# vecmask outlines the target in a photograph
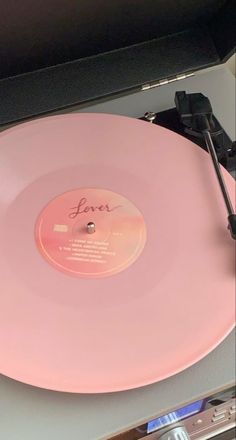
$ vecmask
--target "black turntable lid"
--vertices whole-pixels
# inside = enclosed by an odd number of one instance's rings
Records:
[[[110,95],[139,89],[144,84],[213,65],[222,62],[231,54],[235,47],[235,0],[109,0],[56,0],[42,1],[22,0],[21,2],[9,1],[2,4],[0,18],[0,125]]]

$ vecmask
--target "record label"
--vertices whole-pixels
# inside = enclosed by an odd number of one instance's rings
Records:
[[[90,278],[105,277],[116,274],[127,268],[136,261],[145,246],[146,238],[146,229],[143,216],[134,204],[124,197],[108,190],[88,188],[80,188],[60,195],[54,199],[43,209],[37,221],[35,231],[37,247],[45,259],[55,268],[73,276]]]

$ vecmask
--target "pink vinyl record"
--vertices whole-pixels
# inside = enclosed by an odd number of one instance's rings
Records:
[[[80,113],[39,119],[5,131],[0,137],[0,373],[23,382],[51,390],[86,393],[96,393],[126,390],[162,380],[183,370],[201,359],[217,346],[235,326],[235,244],[227,228],[227,215],[209,155],[199,147],[173,132],[146,122],[114,115]],[[231,199],[235,201],[235,182],[228,172],[222,169]]]

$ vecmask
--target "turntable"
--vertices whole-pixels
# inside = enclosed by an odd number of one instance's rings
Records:
[[[209,402],[220,400],[219,391],[233,386],[232,333],[235,323],[235,183],[232,175],[235,169],[234,118],[233,78],[225,65],[196,75],[192,72],[179,77],[143,83],[141,92],[79,109],[74,106],[65,114],[62,94],[56,110],[54,98],[51,94],[44,102],[37,100],[37,88],[33,88],[31,107],[9,105],[8,92],[16,91],[15,102],[20,98],[20,91],[32,88],[39,71],[25,73],[0,82],[5,110],[1,116],[2,124],[22,123],[2,132],[0,136],[1,205],[0,214],[1,230],[1,293],[1,351],[0,372],[5,376],[41,389],[33,388],[2,378],[4,400],[15,390],[27,397],[28,391],[43,404],[46,398],[65,409],[63,402],[79,404],[82,412],[96,404],[113,405],[121,404],[123,408],[137,396],[137,403],[144,399],[149,408],[135,407],[140,415],[136,416],[115,426],[102,432],[98,422],[87,425],[89,435],[83,434],[82,422],[76,428],[80,438],[107,438],[135,426],[136,435],[147,433],[152,438],[151,424],[157,415],[168,416],[170,410],[205,399]],[[227,359],[228,364],[220,378],[215,374],[203,381],[202,375],[221,358]],[[233,417],[233,396],[219,404],[229,403],[230,424]],[[180,397],[193,380],[196,374],[196,389]],[[51,68],[43,69],[38,84],[43,84]],[[23,122],[28,117],[42,115],[50,110],[46,117]],[[162,390],[162,401],[158,406],[153,397]],[[215,104],[223,99],[220,92],[221,84],[225,84],[222,107]],[[127,393],[96,396],[93,393],[113,393],[119,391]],[[158,433],[165,435],[167,425],[160,425]],[[54,394],[45,389],[75,394],[69,395]],[[217,431],[207,425],[208,437]],[[10,437],[12,427],[3,428]],[[81,398],[77,393],[93,394]],[[224,431],[229,431],[229,424],[224,424]],[[159,104],[163,95],[167,103]],[[192,435],[189,426],[186,435]],[[187,415],[188,419],[199,411]],[[178,418],[176,428],[181,428]]]

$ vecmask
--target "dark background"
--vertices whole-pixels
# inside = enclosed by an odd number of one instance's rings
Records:
[[[236,35],[236,0],[2,0],[0,12],[0,126],[86,103],[140,90],[144,84],[155,83],[161,79],[172,78],[184,73],[191,73],[223,62],[235,51]]]
[[[153,39],[180,32],[198,25],[207,25],[214,21],[221,8],[226,4],[227,0],[36,0],[5,0],[1,2],[0,19],[0,78],[6,77],[61,63],[128,46]]]

